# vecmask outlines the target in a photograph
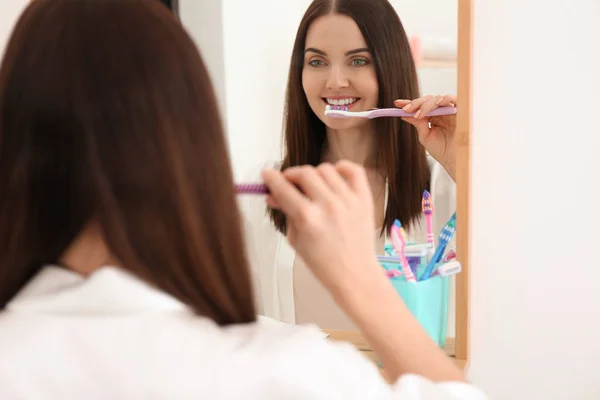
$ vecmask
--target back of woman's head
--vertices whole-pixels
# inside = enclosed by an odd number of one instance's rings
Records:
[[[58,262],[61,255],[90,221],[98,223],[109,249],[125,268],[221,324],[250,321],[255,318],[248,268],[242,239],[227,149],[209,76],[194,43],[169,10],[156,0],[34,0],[18,21],[4,55],[0,73],[0,309],[45,264]]]

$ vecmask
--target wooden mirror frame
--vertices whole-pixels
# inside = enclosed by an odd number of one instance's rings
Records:
[[[469,336],[470,304],[469,300],[470,288],[470,203],[471,159],[470,139],[471,129],[471,89],[472,67],[472,10],[473,0],[458,0],[458,40],[457,73],[457,101],[458,105],[456,134],[457,154],[456,174],[457,196],[457,258],[462,266],[462,272],[456,276],[456,311],[455,358],[461,364],[467,366],[469,359]]]

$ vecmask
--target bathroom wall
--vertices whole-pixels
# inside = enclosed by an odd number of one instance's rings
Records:
[[[492,1],[476,0],[474,6],[474,32],[471,227],[472,270],[471,287],[471,356],[470,379],[489,391],[492,399],[571,399],[575,400],[600,399],[600,381],[598,377],[600,354],[600,262],[598,258],[600,213],[595,201],[598,197],[600,132],[596,122],[600,81],[600,54],[593,38],[600,37],[600,3],[596,0],[574,0],[567,3],[555,0],[514,0]]]
[[[0,54],[4,54],[5,45],[17,19],[20,14],[29,0],[14,0],[6,1],[7,0],[0,2]]]

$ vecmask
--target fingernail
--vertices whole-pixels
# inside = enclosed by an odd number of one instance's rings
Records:
[[[399,100],[395,100],[394,103],[401,103],[409,101],[410,100],[401,99],[397,99]]]
[[[411,104],[408,104],[402,108],[404,111],[408,111],[411,107]]]
[[[419,118],[421,114],[421,110],[420,110],[418,111],[417,111],[414,117],[415,118],[419,119],[417,118]]]

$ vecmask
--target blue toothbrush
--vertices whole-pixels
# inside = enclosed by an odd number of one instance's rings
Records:
[[[443,256],[445,249],[447,245],[451,239],[455,231],[455,227],[456,213],[454,213],[449,220],[440,233],[438,241],[438,245],[434,254],[425,269],[425,270],[419,279],[421,281],[428,279],[434,271],[435,266],[440,262]]]

